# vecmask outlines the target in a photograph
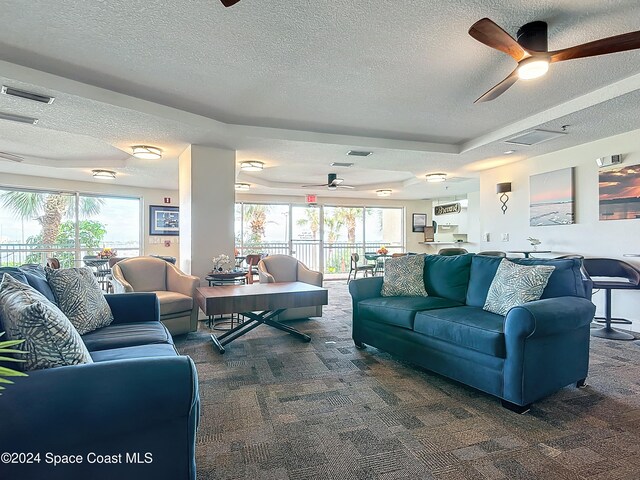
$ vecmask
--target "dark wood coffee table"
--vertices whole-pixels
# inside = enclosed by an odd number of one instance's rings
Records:
[[[200,287],[196,289],[195,298],[201,310],[207,315],[240,313],[249,319],[218,337],[212,334],[211,339],[221,354],[225,352],[224,346],[247,333],[262,324],[284,331],[307,342],[312,338],[291,327],[278,322],[274,318],[288,308],[324,305],[328,304],[328,291],[324,288],[300,282],[287,282],[283,283],[274,283],[243,285],[235,285],[208,287]]]

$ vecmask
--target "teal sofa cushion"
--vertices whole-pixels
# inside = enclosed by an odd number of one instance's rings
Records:
[[[426,255],[425,259],[424,276],[424,281],[427,292],[430,296],[440,297],[464,303],[467,294],[472,258],[476,255],[470,254],[451,256],[433,255]]]
[[[533,258],[521,259],[508,259],[515,263],[523,265],[547,265],[555,267],[543,292],[541,299],[565,296],[575,296],[586,297],[585,284],[580,269],[582,260],[576,259],[549,259]],[[489,289],[498,267],[502,259],[498,257],[475,255],[471,261],[469,281],[466,297],[466,304],[471,306],[480,307],[484,306]]]
[[[464,347],[499,358],[506,358],[506,353],[504,331],[504,321],[505,317],[485,311],[477,307],[461,306],[458,307],[418,312],[415,316],[414,325],[414,331],[452,344]]]
[[[461,303],[448,299],[428,296],[430,297],[381,297],[371,298],[360,301],[358,305],[359,315],[362,319],[378,323],[390,325],[407,329],[413,329],[416,312],[423,310],[436,309],[460,306]]]

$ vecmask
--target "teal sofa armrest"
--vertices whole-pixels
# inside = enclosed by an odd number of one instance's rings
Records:
[[[571,297],[567,296],[544,299],[527,303],[511,309],[505,318],[504,332],[506,337],[512,336],[519,337],[540,337],[559,334],[582,327],[590,324],[595,314],[595,305],[584,297]]]
[[[587,298],[566,296],[545,299],[528,303],[510,310],[505,318],[504,332],[505,336],[506,356],[503,371],[503,399],[520,406],[525,406],[545,397],[570,384],[583,381],[587,376],[589,360],[590,324],[595,313],[595,307]]]
[[[368,298],[380,297],[383,281],[383,277],[378,277],[374,276],[365,278],[353,280],[349,283],[349,291],[355,303]]]
[[[195,480],[195,434],[199,417],[199,395],[196,369],[191,359],[185,356],[170,356],[108,361],[54,368],[29,372],[29,377],[20,378],[0,398],[0,410],[11,413],[3,416],[0,431],[0,445],[5,446],[7,451],[41,453],[41,463],[25,464],[5,464],[0,466],[0,478],[36,478],[59,479],[77,478],[106,479],[121,478],[188,479]],[[46,462],[44,456],[46,452],[59,455],[82,455],[84,462],[76,464],[54,466]],[[90,463],[87,456],[92,453],[116,456],[122,461],[110,464]],[[141,454],[141,463],[126,461],[126,454]]]

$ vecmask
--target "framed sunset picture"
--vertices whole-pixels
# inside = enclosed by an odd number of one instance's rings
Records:
[[[563,169],[530,176],[530,226],[566,225],[575,223],[574,172],[573,167]]]
[[[635,219],[640,218],[640,165],[632,166],[602,171],[599,174],[599,220],[607,220]]]

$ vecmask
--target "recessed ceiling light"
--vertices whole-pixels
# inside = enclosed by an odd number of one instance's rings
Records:
[[[391,195],[392,191],[393,190],[386,189],[376,190],[376,195],[380,197],[386,197]]]
[[[134,157],[142,159],[146,159],[153,160],[162,158],[162,150],[156,147],[141,145],[136,146],[132,146],[132,153]]]
[[[240,166],[241,170],[248,171],[259,171],[263,170],[264,166],[264,162],[258,161],[252,160],[254,161],[245,161],[241,162]]]
[[[115,179],[116,177],[116,172],[114,171],[99,169],[94,169],[96,170],[92,170],[92,173],[93,177],[101,179]]]
[[[36,118],[19,115],[12,114],[8,113],[0,112],[0,119],[5,120],[35,125],[39,121]]]
[[[427,174],[426,177],[426,181],[430,183],[443,182],[446,180],[447,174],[445,173],[434,173],[432,174]]]
[[[235,190],[240,191],[246,191],[250,189],[250,184],[246,183],[235,183]]]
[[[371,155],[373,153],[370,151],[363,151],[351,150],[347,152],[347,155],[351,156],[355,156],[364,157]]]
[[[36,101],[42,103],[51,104],[55,99],[55,97],[44,95],[26,91],[3,85],[0,91],[1,95],[2,94],[13,96],[25,99]]]
[[[515,153],[515,150],[509,150],[502,152],[506,155],[509,155]]]

